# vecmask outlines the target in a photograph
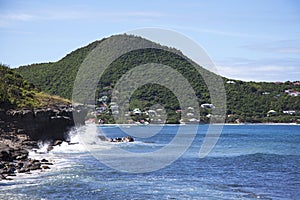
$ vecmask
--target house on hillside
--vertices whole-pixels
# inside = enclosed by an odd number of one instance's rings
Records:
[[[300,85],[300,81],[295,81],[294,80],[293,85]]]
[[[300,92],[292,89],[287,89],[289,90],[285,90],[284,92],[289,95],[292,96],[300,96]]]
[[[288,95],[292,96],[296,96],[294,97],[299,96],[300,96],[300,92],[296,91],[292,92]]]
[[[229,80],[225,83],[230,84],[236,84],[236,82],[231,80]]]
[[[267,113],[268,118],[269,116],[273,116],[277,114],[278,113],[274,110],[269,110]]]
[[[213,104],[205,103],[206,104],[201,104],[201,108],[212,109],[216,108],[215,107]]]
[[[294,110],[287,110],[283,111],[284,114],[288,114],[292,115],[296,114],[296,111]]]
[[[140,109],[138,108],[136,108],[131,112],[136,115],[141,115],[142,113]]]

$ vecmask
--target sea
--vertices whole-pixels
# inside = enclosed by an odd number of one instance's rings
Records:
[[[72,145],[65,143],[55,147],[50,153],[44,153],[48,143],[40,144],[41,149],[30,153],[31,158],[44,158],[53,163],[48,170],[35,171],[30,174],[19,174],[10,181],[0,181],[0,199],[20,199],[24,200],[45,199],[50,200],[63,199],[67,200],[74,199],[212,199],[300,199],[300,125],[247,124],[222,126],[220,134],[208,135],[208,130],[212,125],[154,125],[142,126],[122,125],[98,126],[90,124],[69,132]],[[113,138],[133,135],[135,142],[117,143],[102,141],[97,136],[104,136]],[[204,156],[199,156],[200,150],[203,146],[207,137],[212,137],[208,153]]]

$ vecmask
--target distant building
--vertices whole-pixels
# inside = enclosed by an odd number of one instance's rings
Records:
[[[285,90],[285,93],[291,96],[300,96],[300,92],[292,89],[287,89],[289,90]]]
[[[267,116],[272,116],[277,114],[278,113],[274,110],[270,110],[267,112]]]
[[[285,114],[290,114],[291,115],[296,114],[296,111],[294,110],[286,110],[282,112]]]
[[[189,117],[191,117],[195,115],[192,113],[189,113],[185,114]]]
[[[206,103],[205,104],[201,104],[201,107],[204,108],[210,109],[214,109],[216,107],[212,104]]]
[[[231,80],[229,80],[225,83],[230,84],[236,84],[236,82]]]
[[[300,81],[295,81],[294,80],[293,85],[300,85]]]
[[[296,91],[292,92],[288,95],[293,96],[300,96],[300,92]]]
[[[141,115],[142,113],[140,109],[138,108],[136,108],[131,112],[136,115]]]
[[[186,109],[193,112],[194,110],[194,108],[193,107],[189,107]]]

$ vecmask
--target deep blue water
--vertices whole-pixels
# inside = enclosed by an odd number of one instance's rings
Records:
[[[57,162],[50,172],[41,172],[38,176],[34,174],[23,177],[14,177],[15,181],[0,181],[0,199],[300,199],[300,125],[225,125],[221,135],[216,145],[207,157],[199,159],[198,154],[208,127],[207,125],[201,125],[198,130],[197,135],[189,149],[173,163],[161,169],[146,173],[128,173],[109,168],[94,157],[80,145],[58,147],[48,155],[42,155]],[[138,135],[141,130],[145,134],[156,128],[162,128],[160,132],[152,137],[147,138],[143,136],[142,138],[135,137],[135,143],[113,144],[109,143],[108,145],[116,145],[123,150],[136,153],[153,152],[161,149],[174,138],[180,126],[148,127],[126,127],[125,132]],[[97,127],[99,132],[94,134],[104,134],[110,137],[120,137],[127,135],[120,128],[113,127]],[[187,138],[191,134],[193,127],[189,126],[182,127]],[[90,129],[85,128],[80,131],[87,137],[91,137]],[[185,136],[181,136],[183,141]]]

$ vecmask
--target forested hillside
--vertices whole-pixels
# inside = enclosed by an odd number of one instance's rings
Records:
[[[245,82],[237,80],[230,80],[226,78],[222,78],[225,86],[227,99],[227,122],[296,122],[300,114],[300,94],[296,96],[300,90],[300,85],[295,82],[278,83],[254,82]],[[202,77],[191,64],[188,58],[183,57],[179,51],[166,47],[159,46],[162,48],[152,48],[133,51],[123,55],[113,62],[100,78],[96,97],[108,96],[108,102],[111,101],[110,96],[113,88],[122,75],[137,66],[146,63],[155,63],[162,64],[173,67],[187,79],[193,88],[199,100],[199,105],[210,103],[210,96],[206,85]],[[34,64],[27,66],[22,66],[16,70],[28,81],[34,84],[40,89],[45,92],[71,99],[73,84],[79,68],[81,64],[88,54],[99,44],[104,40],[94,42],[85,47],[76,50],[57,62],[49,63]],[[145,110],[156,104],[164,105],[169,116],[170,122],[177,123],[181,115],[175,112],[180,109],[177,98],[167,88],[154,84],[149,84],[138,89],[131,98],[131,109],[138,108]],[[209,121],[210,108],[201,108],[201,120],[205,122]],[[202,68],[202,74],[209,76],[212,82],[217,75],[216,75]],[[121,35],[129,39],[135,36]],[[150,42],[141,37],[141,42]],[[159,44],[153,44],[158,47]]]
[[[0,64],[0,108],[5,110],[10,109],[20,109],[25,108],[30,109],[36,107],[41,107],[50,105],[65,104],[71,103],[69,101],[55,96],[51,96],[42,92],[38,91],[33,84],[29,83],[21,77],[18,73],[4,65]]]

